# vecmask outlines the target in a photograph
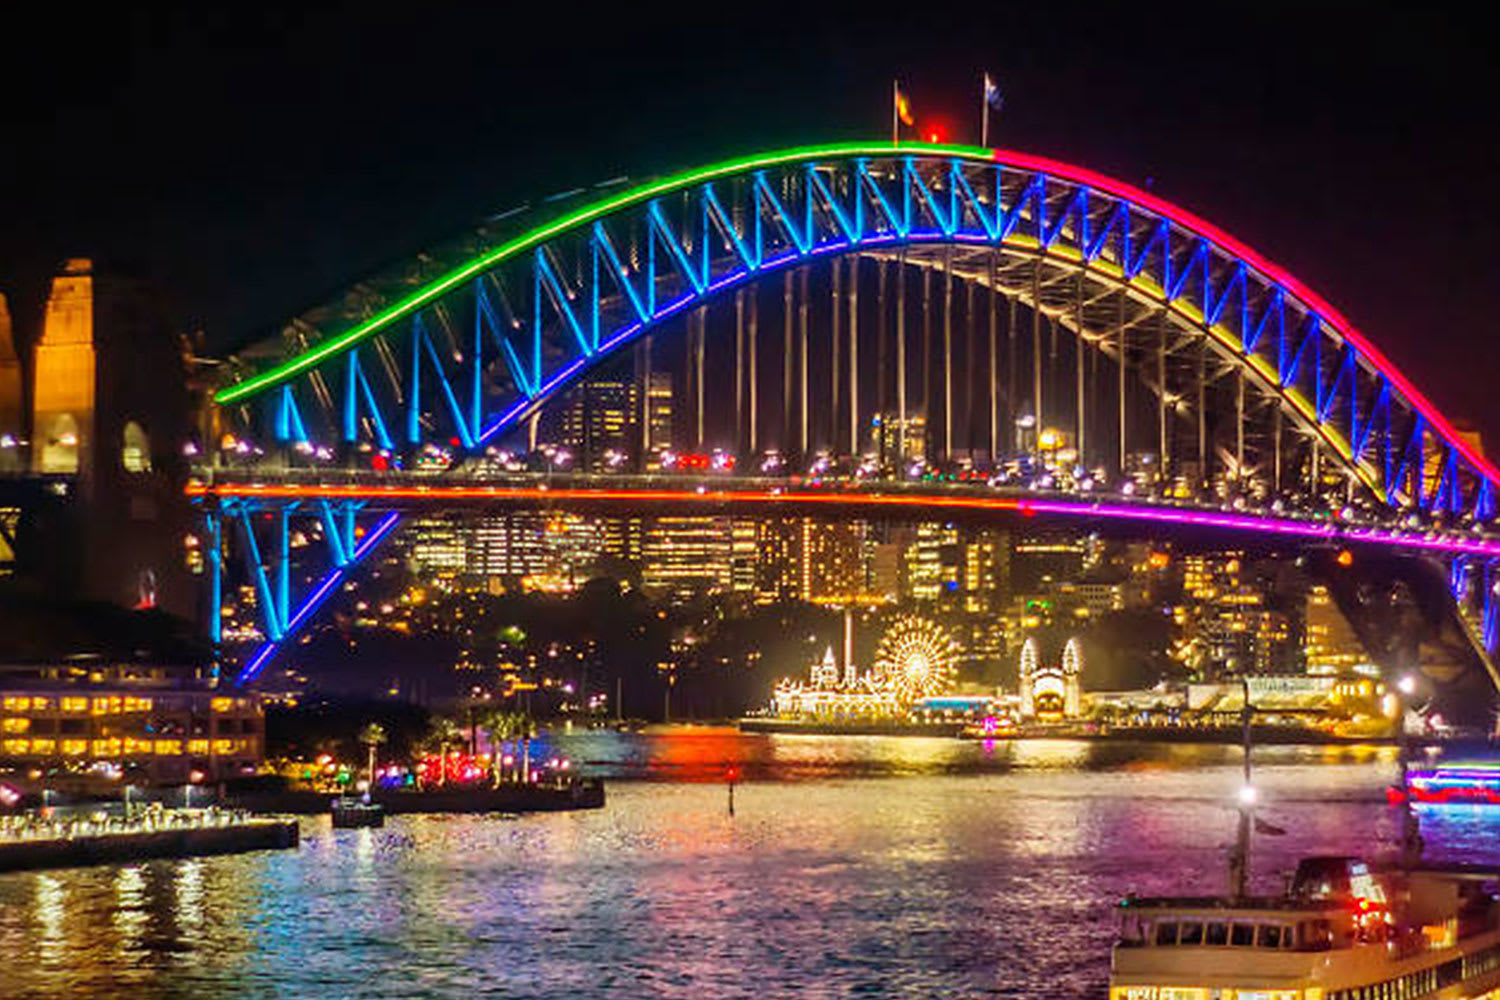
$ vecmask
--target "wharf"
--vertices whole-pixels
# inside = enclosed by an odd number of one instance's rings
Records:
[[[138,821],[76,819],[50,820],[28,817],[8,817],[0,826],[0,873],[28,870],[133,862],[141,860],[219,855],[298,847],[301,832],[297,821],[257,818],[220,810],[184,810],[149,814]]]
[[[898,721],[832,722],[760,717],[746,717],[738,721],[739,731],[747,733],[824,735],[839,736],[905,736],[958,737],[967,723],[957,722],[930,723]]]
[[[377,790],[371,793],[371,801],[382,806],[387,815],[434,813],[512,813],[565,811],[602,808],[606,803],[603,783],[593,779],[573,779],[565,782],[503,783],[496,787],[437,788],[419,791]],[[226,798],[234,807],[255,811],[307,815],[326,814],[335,795],[323,791],[285,789],[230,792]]]

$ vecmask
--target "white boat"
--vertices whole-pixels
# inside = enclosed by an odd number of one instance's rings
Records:
[[[1127,898],[1120,903],[1121,929],[1112,957],[1109,1000],[1500,1000],[1500,869],[1421,863],[1421,841],[1409,794],[1399,797],[1404,809],[1399,859],[1379,867],[1351,857],[1304,858],[1283,895],[1264,897],[1248,892],[1250,833],[1262,824],[1254,817],[1256,794],[1251,779],[1249,733],[1253,710],[1246,697],[1244,783],[1240,793],[1238,839],[1230,861],[1230,892],[1223,897]],[[1407,788],[1406,747],[1402,745],[1402,788]]]
[[[1500,872],[1449,866],[1419,866],[1377,870],[1354,857],[1305,858],[1286,893],[1277,897],[1127,898],[1120,905],[1121,933],[1113,953],[1109,1000],[1471,1000],[1500,998],[1500,902],[1491,892]]]

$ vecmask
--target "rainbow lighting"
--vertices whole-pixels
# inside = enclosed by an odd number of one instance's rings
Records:
[[[1189,211],[1141,189],[1086,168],[1027,153],[971,146],[905,142],[901,143],[842,143],[807,146],[737,158],[686,172],[606,198],[501,244],[382,310],[348,330],[263,373],[214,393],[214,402],[222,406],[239,401],[311,369],[400,319],[430,305],[468,280],[563,233],[625,209],[671,193],[721,178],[809,160],[911,155],[996,164],[1055,177],[1107,193],[1179,225],[1234,256],[1294,296],[1358,350],[1447,441],[1490,481],[1500,481],[1500,471],[1458,434],[1449,421],[1342,313],[1293,275],[1230,234]]]
[[[346,444],[371,444],[385,452],[453,441],[445,460],[461,460],[516,427],[591,368],[671,318],[776,272],[830,256],[911,246],[959,245],[1000,248],[1078,271],[1165,315],[1241,368],[1244,379],[1391,509],[1390,527],[1140,503],[1117,498],[896,495],[867,492],[548,490],[545,499],[602,502],[882,507],[933,512],[950,509],[1178,525],[1306,540],[1391,546],[1450,558],[1455,592],[1482,576],[1485,644],[1500,642],[1500,599],[1491,600],[1500,545],[1484,533],[1394,528],[1408,507],[1483,527],[1497,515],[1498,471],[1341,312],[1276,263],[1197,215],[1152,194],[1086,168],[1018,151],[932,143],[842,142],[762,152],[689,170],[601,197],[491,247],[295,355],[214,393],[214,403],[266,432],[263,440],[321,455],[333,451],[322,427],[299,411],[298,391],[325,401],[326,426]],[[248,663],[241,679],[255,676],[400,519],[391,507],[360,545],[327,531],[335,566],[293,610],[286,568],[286,522],[291,505],[314,499],[330,524],[336,502],[350,531],[354,507],[452,502],[525,503],[544,499],[539,489],[415,484],[384,486],[217,485],[188,491],[196,498],[283,501],[274,578],[255,572],[270,641]],[[452,335],[462,342],[440,349],[428,331],[435,307],[472,296],[474,322]],[[484,288],[502,282],[530,285],[530,308],[497,319]],[[398,330],[379,346],[395,392],[378,391],[360,358],[360,344]],[[644,262],[622,255],[611,230],[647,233]],[[576,251],[577,276],[550,262],[559,253]],[[254,554],[253,530],[242,505],[238,519]],[[807,195],[794,200],[776,193],[784,180]]]

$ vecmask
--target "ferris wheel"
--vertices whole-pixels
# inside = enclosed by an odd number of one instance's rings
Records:
[[[876,687],[888,693],[899,703],[907,704],[921,698],[945,694],[952,690],[956,677],[957,644],[942,627],[924,618],[903,615],[894,620],[883,635],[877,647],[873,664],[872,679]]]

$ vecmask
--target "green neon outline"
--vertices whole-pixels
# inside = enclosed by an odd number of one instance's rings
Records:
[[[996,151],[985,147],[911,142],[885,143],[850,142],[799,147],[726,161],[630,189],[587,206],[512,239],[483,254],[380,311],[345,332],[327,340],[308,351],[244,381],[214,392],[214,403],[224,405],[245,398],[317,366],[320,362],[371,336],[390,323],[433,302],[464,281],[560,233],[629,206],[686,187],[728,175],[806,159],[857,156],[887,156],[905,153],[928,154],[988,162],[995,161]]]

